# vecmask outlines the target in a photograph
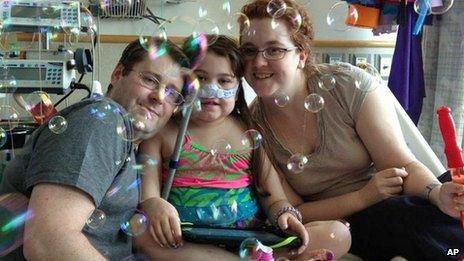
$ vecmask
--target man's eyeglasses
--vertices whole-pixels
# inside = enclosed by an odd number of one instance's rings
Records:
[[[257,48],[245,47],[239,49],[246,60],[250,60],[256,58],[257,54],[262,52],[264,58],[268,60],[279,60],[283,58],[287,52],[289,52],[298,48],[298,47],[293,46],[295,47],[289,47],[285,48],[281,47],[269,47],[262,50],[256,49]]]
[[[152,91],[159,90],[163,90],[164,92],[164,100],[170,104],[171,104],[176,106],[181,104],[184,102],[184,98],[182,94],[177,91],[173,85],[168,84],[168,85],[161,83],[159,79],[152,74],[145,72],[139,72],[132,70],[130,70],[138,74],[138,78],[140,79],[140,84],[146,88],[152,90]]]

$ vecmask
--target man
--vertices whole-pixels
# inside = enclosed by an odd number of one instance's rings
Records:
[[[0,188],[0,195],[13,194],[24,195],[29,198],[28,213],[24,228],[24,246],[6,256],[7,260],[25,258],[35,260],[118,260],[131,255],[131,238],[120,230],[121,224],[129,220],[133,215],[139,200],[138,175],[135,167],[134,146],[142,137],[148,137],[164,126],[172,114],[176,106],[183,102],[183,98],[180,94],[183,84],[180,74],[180,64],[184,58],[182,51],[172,43],[154,39],[150,50],[158,50],[156,59],[136,41],[128,44],[111,76],[110,90],[106,98],[96,100],[88,99],[73,105],[59,112],[67,121],[68,127],[63,133],[55,134],[44,124],[34,132],[21,152],[7,167]]]

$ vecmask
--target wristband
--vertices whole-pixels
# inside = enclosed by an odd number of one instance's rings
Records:
[[[290,213],[295,217],[301,222],[302,222],[302,216],[300,211],[292,206],[285,206],[277,212],[274,216],[273,220],[273,224],[276,226],[278,226],[278,219],[285,213]]]
[[[438,186],[443,185],[440,183],[435,182],[428,184],[425,188],[425,195],[427,200],[430,201],[430,195],[432,190]]]

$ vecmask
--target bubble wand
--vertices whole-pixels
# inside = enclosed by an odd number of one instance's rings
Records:
[[[462,155],[462,151],[457,143],[456,134],[455,124],[453,119],[451,115],[451,109],[445,106],[441,106],[437,111],[440,131],[442,135],[445,147],[444,150],[453,182],[461,184],[464,184],[464,163]],[[464,230],[464,211],[461,211],[460,214],[462,226]]]
[[[168,199],[174,178],[175,173],[178,167],[178,163],[182,149],[182,147],[188,124],[195,102],[197,99],[199,88],[199,84],[198,79],[190,79],[184,76],[184,80],[190,80],[184,84],[183,89],[184,94],[186,93],[186,99],[182,107],[182,115],[183,115],[176,140],[173,153],[170,160],[167,178],[163,186],[162,194],[162,198],[166,200]],[[207,44],[206,35],[202,33],[191,37],[183,44],[182,48],[187,57],[183,65],[187,70],[188,74],[191,74],[194,68],[198,66],[199,62],[202,60],[207,49]]]
[[[424,23],[427,13],[430,8],[430,1],[428,0],[416,0],[417,3],[418,1],[419,8],[418,6],[419,14],[419,15],[414,27],[413,31],[413,35],[418,35],[420,32]]]

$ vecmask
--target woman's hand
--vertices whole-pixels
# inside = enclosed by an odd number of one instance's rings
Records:
[[[179,215],[175,207],[165,200],[157,197],[153,197],[142,202],[141,205],[142,209],[147,215],[149,219],[149,229],[150,233],[154,240],[156,242],[162,247],[168,246],[175,248],[183,244],[180,223]]]
[[[438,201],[433,200],[435,193],[431,192],[431,201],[435,201],[440,210],[448,215],[456,218],[460,218],[460,211],[464,211],[464,185],[456,183],[451,182],[447,182],[436,188],[438,191]]]
[[[408,173],[404,169],[394,168],[390,168],[381,171],[375,174],[367,184],[359,191],[359,195],[368,206],[376,203],[380,201],[400,194],[403,190],[403,179],[407,177]]]
[[[308,245],[309,241],[309,236],[307,231],[303,224],[292,214],[289,212],[287,212],[283,214],[278,218],[278,225],[281,230],[293,234],[297,235],[301,240],[302,244],[301,245],[297,250],[293,250],[293,255],[300,255],[305,250]]]

